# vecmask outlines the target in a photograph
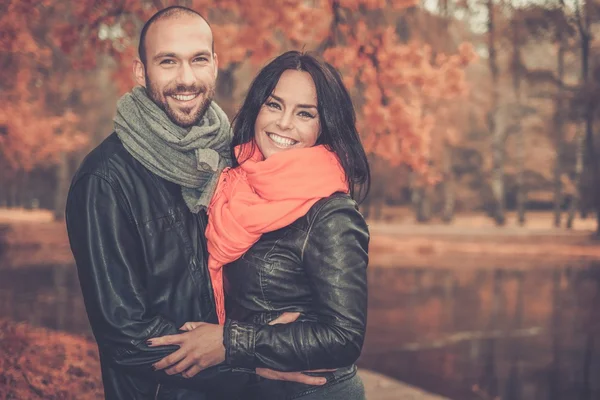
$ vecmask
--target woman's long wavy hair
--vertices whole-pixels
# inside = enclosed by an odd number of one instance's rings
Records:
[[[256,119],[261,108],[275,88],[283,72],[287,70],[305,71],[312,76],[316,89],[321,132],[315,145],[324,145],[336,154],[345,173],[351,196],[360,203],[367,196],[370,186],[370,171],[366,154],[356,127],[356,114],[352,101],[339,73],[333,66],[311,54],[294,51],[288,51],[277,57],[261,70],[251,84],[243,104],[233,121],[233,139],[231,149],[233,164],[237,166],[252,154],[240,154],[239,160],[235,158],[234,149],[238,145],[250,142],[254,143]]]

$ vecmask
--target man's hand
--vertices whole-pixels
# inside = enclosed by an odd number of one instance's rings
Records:
[[[301,372],[282,372],[269,369],[261,368],[256,368],[256,374],[264,378],[274,380],[290,381],[310,385],[323,385],[327,382],[326,378],[322,377],[317,377],[306,375]]]
[[[188,322],[181,329],[188,332],[174,335],[169,335],[151,339],[147,343],[149,347],[154,347],[168,345],[175,345],[180,346],[178,350],[154,364],[153,367],[157,370],[162,370],[168,367],[165,372],[170,375],[181,373],[185,378],[191,378],[204,369],[219,364],[225,360],[225,349],[223,343],[223,325],[218,325],[199,322]]]

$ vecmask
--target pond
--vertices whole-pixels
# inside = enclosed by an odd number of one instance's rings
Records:
[[[457,400],[484,399],[521,400],[600,400],[600,265],[591,265],[587,268],[502,269],[371,268],[369,272],[370,292],[368,334],[359,365]],[[74,265],[41,265],[18,269],[10,269],[0,265],[0,316],[41,326],[91,336]]]

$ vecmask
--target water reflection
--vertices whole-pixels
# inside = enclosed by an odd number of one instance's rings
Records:
[[[600,266],[591,266],[586,269],[565,268],[528,270],[509,269],[495,270],[383,269],[371,268],[369,272],[370,299],[368,333],[360,365],[458,400],[499,398],[505,400],[585,400],[600,399]],[[18,270],[0,268],[0,316],[47,327],[91,336],[74,265],[55,265],[30,267]]]
[[[40,266],[32,266],[21,269],[10,269],[0,268],[0,317],[8,318],[18,321],[26,321],[34,325],[86,335],[92,338],[80,290],[75,265],[42,265]]]
[[[582,400],[600,399],[600,329],[600,304],[599,299],[600,267],[592,266],[586,269],[541,269],[524,271],[516,269],[451,271],[430,269],[399,270],[371,268],[370,277],[369,325],[366,342],[360,364],[455,399],[484,399],[525,400],[549,399]]]

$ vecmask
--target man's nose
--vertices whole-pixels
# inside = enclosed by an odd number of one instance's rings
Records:
[[[188,86],[191,86],[195,84],[196,78],[193,69],[189,64],[185,63],[183,63],[180,68],[179,74],[178,77],[178,83]]]

